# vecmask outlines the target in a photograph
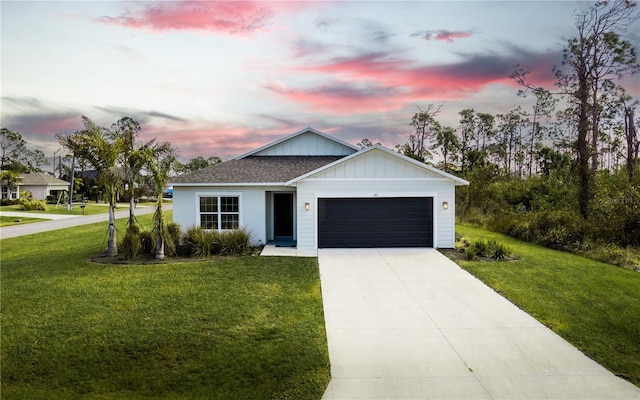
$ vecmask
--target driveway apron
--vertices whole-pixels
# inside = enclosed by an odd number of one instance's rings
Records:
[[[640,388],[615,376],[530,316],[433,249],[324,249],[318,251],[332,378],[323,399],[640,399]]]

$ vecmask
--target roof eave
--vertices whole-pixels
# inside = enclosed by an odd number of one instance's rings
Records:
[[[174,182],[170,182],[168,185],[175,187],[229,187],[246,186],[251,187],[266,186],[270,186],[279,187],[286,186],[285,182],[245,182],[231,183],[227,182],[223,183],[210,182],[206,183],[196,183]]]

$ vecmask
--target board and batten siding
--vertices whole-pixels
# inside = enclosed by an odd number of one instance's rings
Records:
[[[253,154],[253,156],[344,156],[352,154],[354,150],[341,144],[310,132],[308,132],[285,141],[260,151]]]
[[[297,244],[299,249],[317,249],[317,206],[319,198],[327,198],[350,197],[355,198],[378,197],[434,197],[434,247],[451,248],[455,242],[455,185],[453,181],[419,166],[378,150],[373,150],[361,156],[357,156],[319,172],[297,182],[297,228],[298,240]],[[310,203],[310,211],[305,211],[304,203]],[[443,209],[442,202],[448,202],[448,209]]]
[[[416,178],[434,178],[448,180],[442,176],[431,172],[422,167],[402,160],[396,157],[379,150],[374,150],[360,156],[355,157],[315,174],[308,178],[324,178],[328,179],[337,178],[391,178],[395,179]]]

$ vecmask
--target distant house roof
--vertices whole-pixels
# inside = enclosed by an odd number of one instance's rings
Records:
[[[284,183],[307,173],[334,162],[344,156],[248,156],[240,159],[234,159],[187,174],[176,177],[172,181],[173,185],[198,184],[221,184],[266,183]]]
[[[22,179],[19,185],[22,186],[48,186],[69,185],[69,182],[47,175],[43,173],[26,173],[20,175]]]

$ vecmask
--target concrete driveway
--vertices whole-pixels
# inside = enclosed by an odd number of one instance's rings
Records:
[[[378,249],[346,250],[318,250],[332,377],[323,399],[640,399],[640,389],[630,383],[618,378],[435,250],[427,249]]]

